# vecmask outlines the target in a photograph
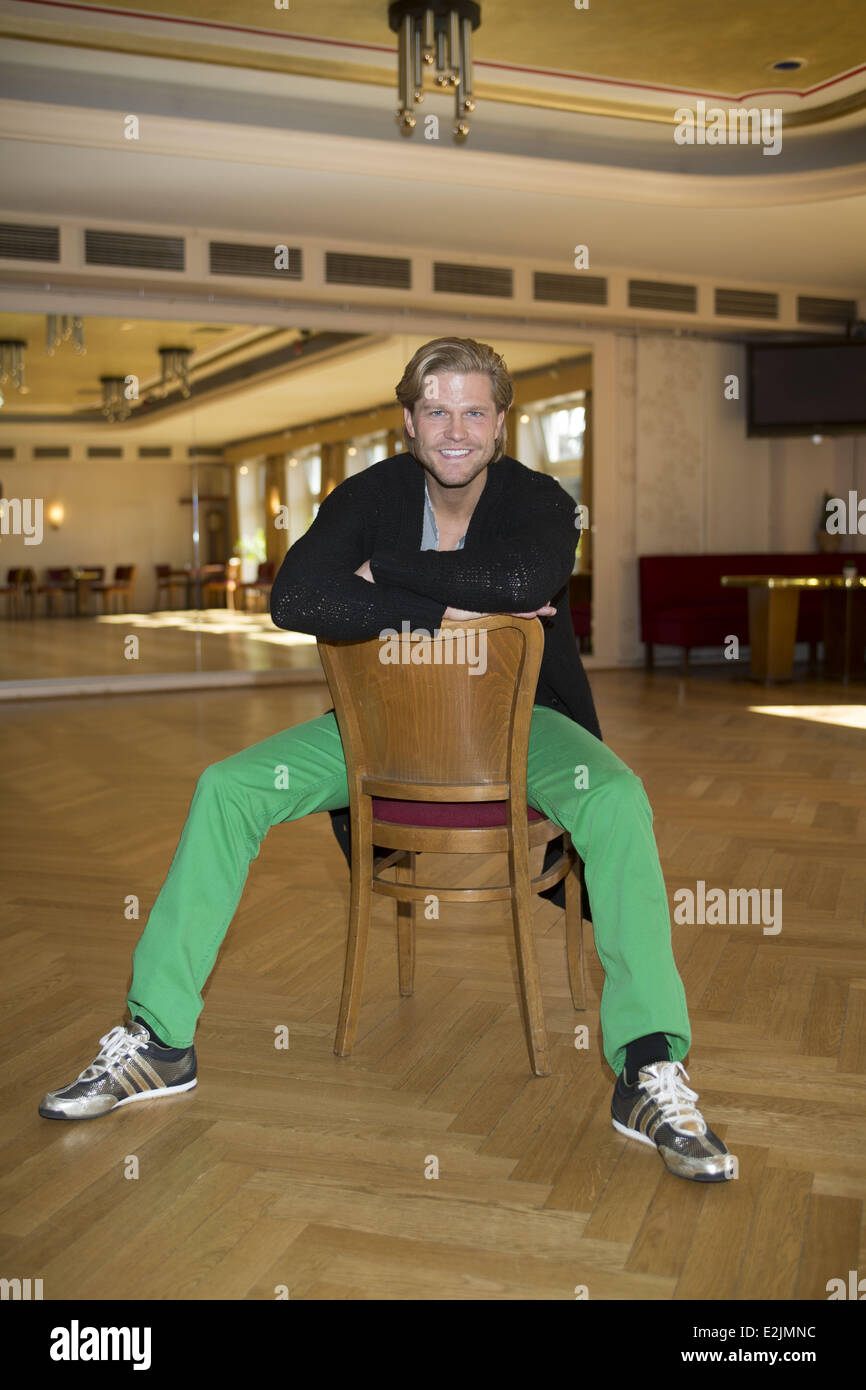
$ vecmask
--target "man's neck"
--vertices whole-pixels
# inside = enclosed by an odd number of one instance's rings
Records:
[[[478,500],[486,484],[489,464],[465,486],[448,488],[440,485],[428,468],[424,467],[428,493],[435,512],[450,524],[456,525],[462,522],[468,525]]]

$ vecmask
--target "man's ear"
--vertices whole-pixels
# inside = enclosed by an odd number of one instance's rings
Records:
[[[414,439],[415,435],[414,425],[412,417],[412,413],[408,408],[404,407],[403,411],[404,417],[404,425],[409,436]]]

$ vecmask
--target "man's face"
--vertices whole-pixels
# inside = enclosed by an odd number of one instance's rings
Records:
[[[490,377],[485,373],[441,372],[424,377],[423,393],[411,412],[404,408],[404,420],[407,433],[412,440],[414,454],[431,472],[439,484],[445,487],[461,487],[472,481],[490,462],[504,417],[504,411],[497,412]]]

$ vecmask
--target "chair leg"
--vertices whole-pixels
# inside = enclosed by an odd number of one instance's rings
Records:
[[[566,940],[569,980],[572,999],[576,1010],[584,1010],[586,1006],[586,994],[584,948],[584,934],[582,912],[582,877],[577,860],[565,877],[565,908]]]
[[[524,1026],[532,1071],[538,1076],[549,1076],[552,1070],[544,1018],[538,968],[532,927],[528,843],[524,836],[517,834],[509,852],[509,867],[512,896],[512,911],[519,976]]]
[[[411,996],[414,992],[415,940],[415,903],[411,901],[404,901],[397,900],[397,929],[399,992],[401,996]],[[415,851],[407,851],[406,858],[396,865],[396,880],[401,883],[414,884],[415,874]]]
[[[335,1054],[342,1057],[349,1056],[353,1049],[360,1007],[372,904],[372,877],[373,859],[371,806],[368,799],[366,815],[362,807],[361,824],[353,831],[350,899],[346,958],[342,994],[334,1048]]]

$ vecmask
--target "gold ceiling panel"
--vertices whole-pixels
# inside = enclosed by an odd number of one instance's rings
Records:
[[[723,4],[697,4],[682,0],[591,0],[587,9],[576,9],[570,0],[535,8],[530,0],[481,0],[482,23],[474,36],[475,58],[488,62],[588,75],[601,79],[733,96],[759,89],[785,88],[802,92],[851,69],[866,49],[866,7],[861,0],[759,0],[728,0]],[[294,3],[286,10],[263,5],[254,11],[238,6],[237,0],[147,0],[146,5],[113,0],[112,10],[197,21],[204,42],[211,24],[235,29],[239,52],[252,41],[251,31],[281,33],[393,48],[397,40],[387,24],[387,0],[330,0],[312,5]],[[52,30],[75,30],[74,11],[33,4],[33,19],[52,16]],[[807,60],[799,72],[778,74],[768,70],[772,62],[793,57]],[[97,0],[79,0],[82,8],[102,9]]]

